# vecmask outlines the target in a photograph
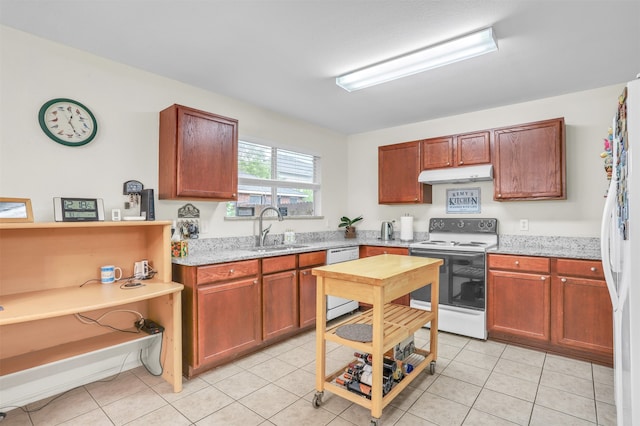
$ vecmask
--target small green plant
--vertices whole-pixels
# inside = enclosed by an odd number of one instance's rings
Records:
[[[359,216],[353,219],[351,219],[345,216],[341,217],[339,227],[350,227],[357,222],[363,219],[362,215]]]

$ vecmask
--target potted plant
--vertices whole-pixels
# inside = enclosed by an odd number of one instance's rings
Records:
[[[356,230],[353,225],[357,222],[363,219],[362,215],[358,216],[357,218],[351,219],[345,216],[342,217],[340,222],[339,227],[345,227],[345,238],[356,238]]]

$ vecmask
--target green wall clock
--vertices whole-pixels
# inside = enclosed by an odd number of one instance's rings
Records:
[[[56,98],[47,102],[41,107],[38,115],[40,126],[46,135],[53,140],[61,144],[68,146],[81,146],[89,143],[95,138],[98,128],[96,119],[89,109],[79,102],[70,99],[62,98]]]

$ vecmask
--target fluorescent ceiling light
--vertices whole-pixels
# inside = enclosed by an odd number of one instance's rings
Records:
[[[401,56],[352,72],[336,78],[336,84],[350,92],[415,74],[424,71],[453,63],[495,51],[498,49],[492,27],[444,42]]]

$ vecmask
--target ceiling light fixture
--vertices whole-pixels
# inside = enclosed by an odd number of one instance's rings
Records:
[[[397,79],[435,68],[495,51],[498,49],[492,27],[453,39],[404,55],[346,74],[336,78],[337,85],[350,92]]]

